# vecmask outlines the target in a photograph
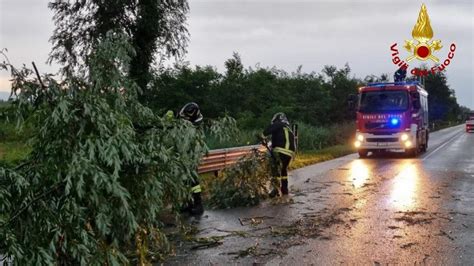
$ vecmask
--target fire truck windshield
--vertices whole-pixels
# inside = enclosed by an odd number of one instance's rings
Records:
[[[361,93],[360,98],[359,111],[364,113],[387,112],[392,112],[403,111],[407,110],[408,106],[408,95],[406,91],[368,91]]]

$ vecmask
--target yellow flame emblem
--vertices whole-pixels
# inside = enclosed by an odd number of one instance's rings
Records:
[[[423,61],[430,59],[435,62],[439,62],[439,59],[432,54],[433,52],[442,49],[441,41],[437,40],[429,42],[433,37],[433,31],[425,4],[422,4],[417,21],[412,31],[412,36],[414,40],[406,40],[404,46],[408,51],[414,53],[405,60],[408,62],[416,58]],[[415,41],[417,42],[415,45]]]
[[[432,39],[433,35],[433,31],[431,26],[429,17],[427,11],[426,7],[423,3],[420,11],[417,22],[414,27],[412,33],[412,37],[416,40],[420,42],[426,42]]]

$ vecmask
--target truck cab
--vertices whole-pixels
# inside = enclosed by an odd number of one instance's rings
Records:
[[[358,151],[360,157],[366,157],[369,152],[373,152],[391,150],[403,151],[410,156],[415,156],[420,152],[427,151],[429,136],[428,107],[428,94],[421,84],[415,81],[408,82],[370,83],[367,86],[359,88],[356,109],[356,136],[354,144]]]

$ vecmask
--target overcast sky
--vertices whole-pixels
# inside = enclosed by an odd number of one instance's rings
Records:
[[[324,65],[334,65],[341,68],[347,62],[356,77],[362,78],[369,74],[393,73],[396,68],[391,62],[390,45],[397,42],[404,59],[409,55],[402,47],[404,40],[412,39],[411,32],[417,18],[422,1],[426,4],[434,33],[434,39],[441,39],[444,48],[434,54],[441,59],[447,58],[449,45],[454,42],[457,47],[453,61],[447,68],[448,83],[456,93],[459,103],[474,109],[474,65],[473,60],[474,40],[474,14],[472,0],[422,0],[360,0],[356,1],[340,0],[317,0],[309,1],[281,0],[255,0],[251,1],[231,0],[191,0],[188,27],[191,35],[188,51],[185,60],[194,65],[212,65],[223,71],[224,61],[231,56],[234,51],[240,53],[245,66],[274,66],[292,72],[301,64],[304,72],[320,71]],[[0,0],[0,48],[8,48],[9,59],[16,65],[35,61],[42,72],[55,72],[58,66],[49,66],[45,64],[51,46],[48,41],[54,26],[51,20],[52,13],[47,7],[48,0]],[[8,73],[0,73],[0,91],[9,91]],[[409,66],[414,67],[419,64],[416,60]]]

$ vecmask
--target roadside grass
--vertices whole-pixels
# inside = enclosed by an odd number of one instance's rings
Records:
[[[307,151],[299,152],[296,157],[291,163],[289,168],[292,170],[304,167],[313,164],[334,159],[340,157],[356,152],[355,149],[348,144],[344,145],[337,145],[326,148],[319,150]]]
[[[464,123],[463,121],[437,121],[431,124],[430,132],[435,132],[443,129],[460,125]],[[434,128],[433,126],[434,124]]]
[[[0,142],[0,166],[12,167],[16,165],[19,161],[25,158],[30,151],[30,147],[26,146],[28,145],[23,142],[19,141],[9,141],[5,142]]]

